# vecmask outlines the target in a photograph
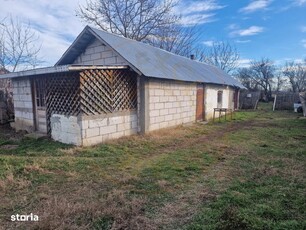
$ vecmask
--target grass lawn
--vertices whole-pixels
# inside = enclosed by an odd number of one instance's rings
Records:
[[[269,104],[261,104],[258,110],[236,112],[234,120],[229,122],[201,123],[153,132],[147,135],[123,138],[93,147],[80,148],[62,144],[45,139],[37,140],[22,138],[22,134],[16,134],[4,127],[0,127],[0,229],[165,229],[306,229],[306,119],[293,112],[283,111],[272,112]],[[39,222],[11,222],[11,215],[32,213],[39,216]]]

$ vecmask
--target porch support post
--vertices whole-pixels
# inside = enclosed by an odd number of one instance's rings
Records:
[[[139,133],[142,134],[148,132],[149,128],[149,83],[148,78],[142,75],[138,77],[138,83],[139,81],[138,88],[139,95],[138,98],[138,109]]]

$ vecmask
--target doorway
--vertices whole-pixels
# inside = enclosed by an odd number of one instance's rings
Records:
[[[197,86],[196,103],[196,121],[201,121],[205,119],[204,114],[204,85],[202,84],[198,84]]]
[[[34,114],[35,130],[39,132],[46,133],[47,133],[46,111],[46,103],[45,99],[46,93],[46,79],[41,77],[39,77],[33,79],[33,90],[32,88],[34,107]]]

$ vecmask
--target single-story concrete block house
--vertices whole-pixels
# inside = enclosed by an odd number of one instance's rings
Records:
[[[214,108],[223,108],[234,109],[238,108],[238,95],[241,84],[224,72],[216,67],[170,53],[143,43],[128,39],[95,29],[87,26],[53,67],[42,68],[2,75],[1,78],[11,78],[13,85],[15,120],[14,127],[18,130],[26,130],[30,132],[40,132],[48,134],[55,140],[66,143],[82,146],[87,146],[97,144],[107,140],[138,133],[144,133],[159,129],[212,118]]]

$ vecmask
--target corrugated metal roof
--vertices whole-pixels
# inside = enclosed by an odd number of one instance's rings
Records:
[[[152,46],[144,43],[122,37],[87,26],[82,33],[86,35],[88,40],[88,32],[90,32],[96,36],[101,42],[105,43],[111,47],[133,67],[144,75],[150,77],[179,80],[184,81],[198,82],[220,84],[235,86],[242,88],[243,86],[229,75],[217,67],[183,57]],[[71,51],[74,50],[78,47],[83,49],[85,40],[80,35],[73,46],[71,46],[56,65],[69,64],[66,62],[75,59],[75,53]],[[82,46],[77,44],[77,40]]]
[[[2,75],[0,75],[0,79],[3,78],[13,78],[30,76],[37,75],[53,73],[65,72],[69,71],[68,69],[68,65],[63,65],[61,66],[55,66],[49,67],[39,68],[28,70],[17,72],[13,72]]]
[[[126,69],[130,67],[126,66],[108,66],[80,65],[60,65],[58,66],[46,67],[17,72],[7,73],[9,74],[0,75],[0,79],[7,78],[13,78],[24,77],[41,75],[57,73],[60,73],[72,71],[79,71],[87,69]]]
[[[210,83],[234,86],[244,88],[239,82],[217,67],[183,57],[149,45],[144,43],[122,37],[86,26],[80,34],[59,60],[54,67],[41,68],[25,71],[6,74],[1,76],[0,78],[5,78],[20,77],[34,75],[69,71],[68,67],[72,64],[77,57],[86,49],[87,45],[91,43],[95,37],[112,48],[129,63],[135,71],[149,77],[178,80],[183,81]]]

